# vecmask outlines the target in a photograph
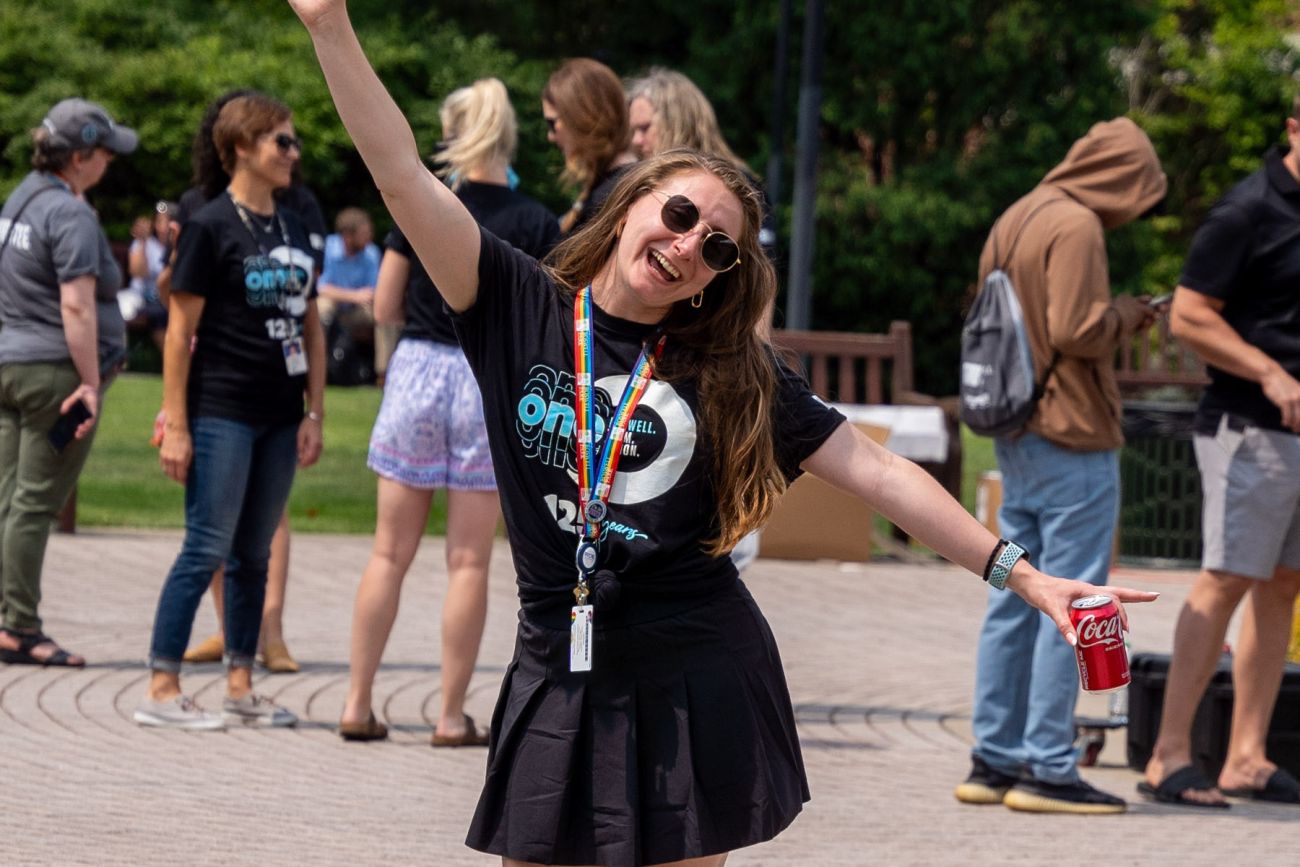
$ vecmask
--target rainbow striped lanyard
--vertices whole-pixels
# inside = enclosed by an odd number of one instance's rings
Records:
[[[583,526],[576,557],[579,577],[575,595],[580,606],[586,603],[588,578],[595,570],[600,527],[608,513],[608,502],[629,423],[653,376],[655,364],[661,355],[666,341],[666,335],[659,335],[651,350],[645,343],[612,416],[598,461],[595,452],[595,401],[591,398],[594,389],[591,285],[579,290],[574,305],[574,350],[575,354],[577,454],[579,505]]]

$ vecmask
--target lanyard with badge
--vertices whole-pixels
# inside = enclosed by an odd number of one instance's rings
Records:
[[[306,374],[308,367],[302,335],[297,335],[280,341],[287,372],[291,376]],[[292,246],[287,227],[277,207],[273,211],[272,219],[279,229],[283,243],[290,260],[287,266],[289,274],[288,287],[290,293],[296,295],[301,287],[297,270],[292,261]],[[252,219],[245,208],[228,188],[227,193],[241,221],[249,233],[262,256],[269,261],[271,257],[262,240],[262,235],[255,229]],[[264,232],[271,232],[271,223],[269,222]]]
[[[574,348],[575,354],[577,459],[579,502],[582,530],[575,555],[578,577],[574,593],[576,603],[571,610],[570,671],[591,671],[594,606],[588,603],[590,581],[599,560],[600,528],[608,512],[608,502],[629,422],[653,376],[655,364],[661,355],[666,341],[665,334],[645,343],[611,417],[598,457],[595,445],[595,423],[591,285],[579,291],[574,303]]]

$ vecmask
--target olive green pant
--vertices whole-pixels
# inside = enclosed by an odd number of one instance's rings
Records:
[[[0,620],[5,629],[24,631],[40,630],[42,624],[38,615],[43,561],[52,523],[68,498],[90,452],[94,432],[80,440],[73,440],[61,453],[55,451],[46,434],[59,417],[61,403],[80,385],[80,378],[71,362],[0,364]]]

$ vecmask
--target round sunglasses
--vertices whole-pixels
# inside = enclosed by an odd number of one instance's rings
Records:
[[[705,222],[706,233],[701,244],[701,260],[706,267],[717,273],[726,272],[738,265],[741,261],[737,242],[725,233],[714,230]],[[666,228],[675,233],[684,234],[693,230],[701,221],[697,206],[684,195],[670,195],[651,188],[650,192],[663,199],[664,203],[660,211],[661,220]]]

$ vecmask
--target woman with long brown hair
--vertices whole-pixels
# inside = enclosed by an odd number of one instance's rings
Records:
[[[589,57],[566,60],[550,77],[542,93],[542,109],[548,131],[547,138],[564,154],[565,164],[562,181],[579,187],[580,191],[569,211],[561,218],[561,230],[568,234],[576,232],[597,213],[624,169],[637,160],[631,152],[624,91],[619,78],[609,67]]]
[[[791,823],[809,796],[788,692],[772,634],[725,552],[766,518],[790,481],[806,469],[863,498],[928,546],[1046,611],[1069,640],[1069,601],[1099,592],[1123,600],[1150,600],[1154,594],[1088,585],[1043,575],[987,532],[923,470],[877,446],[813,396],[801,379],[780,364],[757,327],[776,286],[774,269],[758,247],[759,195],[732,163],[686,150],[665,153],[629,169],[591,224],[561,244],[544,267],[480,229],[458,201],[422,164],[408,125],[363,56],[341,0],[290,0],[310,32],[338,110],[386,201],[454,314],[463,347],[479,384],[521,598],[517,645],[493,716],[486,784],[467,839],[470,847],[503,856],[505,864],[722,864],[728,851],[769,839]]]

